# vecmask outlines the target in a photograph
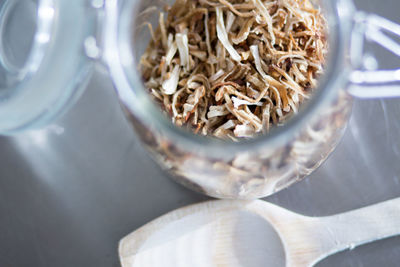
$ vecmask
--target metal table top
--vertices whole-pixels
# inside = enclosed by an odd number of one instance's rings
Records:
[[[119,239],[140,226],[171,210],[207,199],[206,197],[190,191],[170,180],[148,156],[132,132],[121,111],[110,79],[98,71],[92,79],[85,93],[72,110],[46,129],[23,134],[12,138],[0,137],[0,266],[119,266],[117,247]],[[312,216],[322,216],[346,211],[400,196],[400,100],[357,100],[348,130],[342,142],[325,164],[305,180],[267,199],[272,202],[297,212]],[[398,266],[400,261],[400,238],[392,238],[331,256],[317,266]],[[358,7],[377,13],[400,23],[398,12],[400,4],[397,0],[357,0]],[[385,66],[393,67],[399,64],[389,52],[376,51]]]

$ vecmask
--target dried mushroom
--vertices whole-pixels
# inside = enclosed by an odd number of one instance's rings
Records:
[[[190,128],[196,133],[235,140],[239,138],[250,138],[260,133],[267,133],[272,125],[281,125],[289,115],[296,113],[299,107],[313,92],[317,85],[317,79],[322,73],[327,49],[326,36],[326,23],[321,13],[307,0],[177,0],[172,7],[167,7],[168,17],[164,19],[164,14],[160,13],[158,29],[153,33],[151,27],[152,39],[145,53],[141,59],[140,65],[145,84],[154,98],[172,118],[174,124]]]

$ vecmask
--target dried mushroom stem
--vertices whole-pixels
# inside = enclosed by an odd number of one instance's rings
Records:
[[[327,47],[326,36],[326,23],[319,9],[314,8],[308,0],[193,0],[177,0],[173,6],[167,8],[168,14],[167,19],[160,12],[159,27],[154,33],[150,26],[152,39],[140,62],[141,69],[145,84],[154,98],[172,118],[175,125],[188,127],[196,133],[237,140],[242,137],[249,138],[261,133],[267,133],[272,125],[280,125],[292,114],[297,113],[299,107],[313,92],[317,85],[317,78],[322,74]]]

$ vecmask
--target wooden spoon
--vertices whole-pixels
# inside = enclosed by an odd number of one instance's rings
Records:
[[[233,201],[221,200],[207,202],[182,208],[169,213],[153,221],[127,236],[120,241],[119,248],[120,259],[123,267],[169,267],[216,266],[236,267],[285,266],[311,266],[329,255],[367,243],[400,234],[400,198],[378,204],[346,213],[325,217],[309,217],[294,213],[285,209],[261,200],[247,201]]]

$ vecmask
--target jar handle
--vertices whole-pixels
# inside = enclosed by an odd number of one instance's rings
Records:
[[[400,97],[400,69],[386,70],[377,70],[377,60],[370,53],[364,51],[364,46],[365,42],[376,43],[400,57],[400,44],[386,34],[389,33],[396,36],[400,36],[400,25],[380,16],[373,14],[367,14],[363,12],[357,12],[354,18],[354,25],[351,42],[350,54],[351,64],[354,66],[363,66],[360,68],[356,68],[350,75],[350,83],[348,91],[351,95],[360,98],[379,98]]]

